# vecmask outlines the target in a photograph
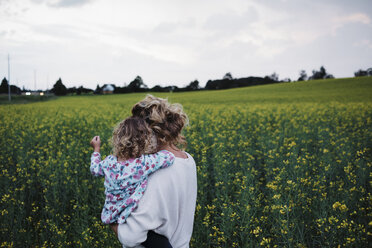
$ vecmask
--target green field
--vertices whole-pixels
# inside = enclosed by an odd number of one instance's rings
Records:
[[[198,194],[194,230],[190,247],[339,247],[367,247],[372,235],[371,191],[372,177],[372,77],[286,83],[216,91],[203,91],[183,93],[153,94],[182,104],[190,119],[190,125],[184,130],[188,143],[187,151],[193,155],[197,164],[198,180]],[[104,156],[110,154],[108,142],[115,124],[128,116],[132,105],[143,98],[145,94],[135,94],[61,97],[51,101],[0,106],[0,178],[0,241],[2,247],[120,247],[113,234],[99,219],[104,200],[103,178],[95,178],[90,175],[89,168],[91,149],[88,142],[95,135],[100,135],[103,141],[102,152]]]
[[[49,95],[47,96],[45,95],[41,96],[37,95],[32,95],[28,96],[24,95],[11,95],[11,101],[9,101],[9,99],[8,94],[0,94],[0,104],[24,104],[36,102],[41,101],[46,101],[55,99],[57,98],[53,95]]]

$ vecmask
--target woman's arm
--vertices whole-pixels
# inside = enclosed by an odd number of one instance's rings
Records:
[[[149,203],[142,204],[143,197],[140,203],[141,207],[136,209],[127,220],[126,223],[111,227],[117,235],[120,242],[126,247],[137,247],[142,243],[146,241],[147,237],[148,231],[157,229],[162,224],[161,219],[161,214],[157,211],[155,209],[151,208]],[[151,205],[155,207],[152,203]],[[153,203],[155,202],[152,200]]]

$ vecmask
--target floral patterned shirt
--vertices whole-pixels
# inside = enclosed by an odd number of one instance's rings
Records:
[[[159,169],[167,167],[173,164],[175,158],[173,154],[165,150],[163,150],[154,154],[142,155],[141,157],[124,161],[118,161],[116,156],[110,155],[103,160],[102,160],[99,152],[93,152],[91,156],[91,161],[90,170],[93,176],[104,176],[106,181],[104,181],[106,200],[101,215],[101,219],[105,224],[116,223],[123,224],[130,214],[136,207],[146,188],[149,175]]]

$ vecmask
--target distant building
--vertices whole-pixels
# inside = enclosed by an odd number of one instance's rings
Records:
[[[21,95],[31,96],[29,95],[39,96],[37,95],[43,96],[45,93],[41,91],[24,91],[20,93],[22,94]]]
[[[110,84],[106,84],[108,85],[104,85],[102,90],[103,92],[103,94],[113,94],[114,90],[114,86]]]

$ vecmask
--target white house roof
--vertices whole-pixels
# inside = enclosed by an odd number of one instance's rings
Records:
[[[114,87],[110,84],[106,85],[103,89],[103,91],[114,91]]]

